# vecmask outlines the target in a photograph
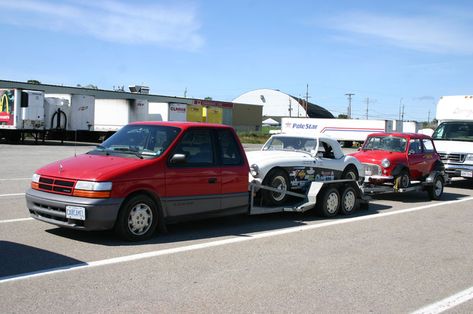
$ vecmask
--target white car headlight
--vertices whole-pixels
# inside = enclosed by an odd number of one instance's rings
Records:
[[[387,159],[383,159],[381,163],[382,167],[384,168],[388,168],[390,165],[390,161]]]
[[[82,181],[77,181],[75,185],[75,189],[79,190],[98,191],[110,191],[112,188],[112,182],[102,182]]]
[[[257,177],[259,174],[259,167],[255,164],[254,164],[250,166],[250,172],[253,177]]]
[[[465,160],[465,161],[469,162],[473,162],[473,154],[467,154]]]

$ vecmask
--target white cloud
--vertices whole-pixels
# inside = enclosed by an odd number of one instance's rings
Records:
[[[461,16],[441,15],[398,16],[375,13],[353,12],[334,17],[325,24],[326,27],[339,31],[345,37],[350,37],[350,41],[356,40],[363,41],[370,39],[380,40],[388,44],[400,47],[424,52],[441,53],[468,54],[473,54],[473,29],[471,21],[471,16],[465,15]]]
[[[24,0],[6,1],[0,0],[0,8],[3,17],[0,22],[20,26],[25,26],[62,32],[86,34],[107,41],[129,44],[155,44],[193,50],[202,46],[203,38],[199,32],[200,24],[197,19],[197,9],[192,5],[179,5],[175,3],[171,5],[149,4],[139,1],[127,2],[114,0],[96,1],[84,1],[54,2],[50,0]]]

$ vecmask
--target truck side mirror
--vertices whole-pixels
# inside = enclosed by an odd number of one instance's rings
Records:
[[[170,162],[172,164],[185,164],[186,162],[186,158],[185,154],[175,154],[171,157]]]

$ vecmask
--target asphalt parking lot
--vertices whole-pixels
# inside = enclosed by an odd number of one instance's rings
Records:
[[[240,216],[171,225],[167,234],[158,234],[150,240],[142,243],[127,243],[116,238],[113,232],[81,232],[63,229],[31,219],[25,205],[24,193],[34,170],[49,162],[88,151],[93,146],[83,145],[0,145],[0,313],[45,313],[70,312],[93,313],[117,312],[164,313],[368,313],[438,313],[445,310],[451,313],[473,313],[473,183],[461,179],[446,188],[442,201],[429,201],[425,192],[379,196],[372,200],[368,210],[361,210],[349,218],[323,219],[310,212],[302,214],[289,213],[260,216]]]

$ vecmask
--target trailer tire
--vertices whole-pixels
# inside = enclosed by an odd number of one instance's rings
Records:
[[[344,170],[342,174],[341,179],[352,179],[356,181],[358,181],[359,177],[358,171],[354,165],[350,164]]]
[[[437,175],[434,180],[432,186],[428,187],[427,191],[430,199],[433,200],[439,200],[443,194],[444,186],[444,182],[440,175],[439,177],[438,175]]]
[[[282,190],[281,193],[268,190],[262,189],[262,197],[264,202],[268,205],[278,206],[284,204],[287,200],[288,196],[285,192],[289,189],[290,185],[289,177],[286,171],[279,168],[277,168],[270,171],[264,180],[263,185]]]
[[[158,209],[156,203],[149,197],[143,194],[139,194],[134,196],[133,196],[124,203],[121,208],[115,225],[115,231],[122,239],[129,241],[140,241],[148,239],[152,236],[156,229],[158,222]]]
[[[320,200],[320,206],[319,208],[322,216],[327,217],[332,217],[336,216],[339,212],[340,208],[340,195],[339,191],[335,188],[331,187],[324,190]]]
[[[342,189],[342,193],[340,205],[340,212],[344,215],[351,215],[358,207],[359,206],[358,197],[356,190],[351,186],[347,186],[343,188]]]

